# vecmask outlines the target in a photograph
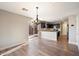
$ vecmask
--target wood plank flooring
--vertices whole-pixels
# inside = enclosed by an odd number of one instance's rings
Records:
[[[24,44],[24,43],[20,44],[19,44],[15,46],[8,48],[5,49],[0,51],[0,55],[6,52],[15,48]]]
[[[44,39],[40,39],[37,37],[33,37],[35,38],[29,39],[29,44],[25,46],[23,46],[19,49],[9,54],[5,55],[6,56],[79,56],[79,52],[77,46],[76,45],[68,44],[67,40],[63,37],[59,39],[58,40],[57,42],[55,41]]]

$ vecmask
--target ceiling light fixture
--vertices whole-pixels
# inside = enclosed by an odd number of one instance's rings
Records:
[[[37,25],[41,23],[40,22],[38,18],[39,14],[38,16],[38,11],[39,7],[36,7],[36,11],[37,15],[36,13],[36,19],[31,22],[35,24]]]

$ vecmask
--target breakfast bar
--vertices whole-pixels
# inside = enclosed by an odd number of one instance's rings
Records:
[[[57,41],[57,31],[47,31],[41,30],[43,31],[39,31],[39,38],[44,39]]]

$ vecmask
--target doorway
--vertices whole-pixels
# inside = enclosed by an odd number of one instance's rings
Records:
[[[38,35],[36,35],[38,32],[37,25],[33,23],[30,21],[29,22],[29,39],[34,37]]]
[[[61,22],[60,29],[61,27],[60,35],[58,39],[58,40],[60,43],[64,43],[68,44],[69,34],[69,29],[68,20],[65,20]]]

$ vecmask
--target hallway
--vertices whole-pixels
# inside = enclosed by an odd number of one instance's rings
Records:
[[[64,40],[58,40],[58,42],[57,42],[50,40],[42,39],[38,39],[38,37],[33,37],[35,38],[29,39],[29,44],[27,46],[23,46],[19,49],[14,52],[11,53],[4,56],[79,56],[79,51],[77,50],[77,46],[70,44],[69,45],[64,37],[61,38]]]

